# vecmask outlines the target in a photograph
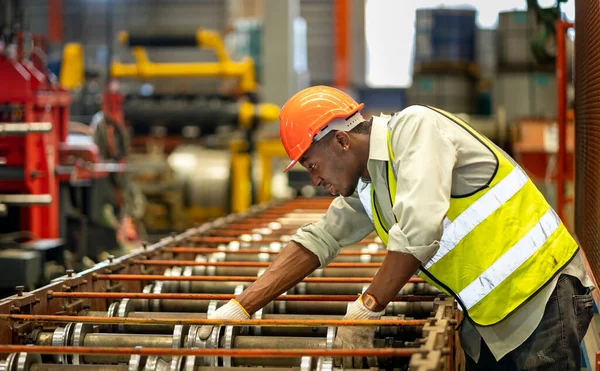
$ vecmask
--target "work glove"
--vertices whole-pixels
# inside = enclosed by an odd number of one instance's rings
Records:
[[[250,319],[250,316],[240,303],[233,299],[231,299],[228,303],[222,306],[211,314],[207,316],[207,319],[223,319],[227,320],[246,319]],[[201,340],[205,340],[209,338],[213,329],[214,325],[202,325],[198,333]]]
[[[373,344],[376,327],[351,326],[353,327],[339,327],[336,336],[334,343],[334,348],[358,349],[359,348],[373,348]],[[379,320],[386,310],[379,312],[374,312],[366,308],[363,303],[362,296],[349,305],[346,315],[343,318],[343,320]],[[334,363],[335,367],[340,367],[343,365],[344,369],[359,369],[363,368],[363,356],[357,356],[355,357],[334,357]],[[377,367],[377,356],[367,357],[368,367]]]

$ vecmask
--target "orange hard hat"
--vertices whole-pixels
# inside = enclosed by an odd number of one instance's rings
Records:
[[[280,135],[282,143],[288,155],[292,161],[283,172],[289,171],[314,142],[319,140],[327,133],[332,130],[350,130],[364,120],[358,112],[363,108],[364,104],[359,104],[351,97],[339,89],[327,86],[312,86],[296,93],[285,103],[280,112]]]

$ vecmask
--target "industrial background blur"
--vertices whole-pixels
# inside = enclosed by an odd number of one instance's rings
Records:
[[[459,115],[516,159],[547,198],[585,250],[590,275],[600,274],[600,195],[598,184],[600,169],[599,0],[422,1],[383,0],[0,0],[0,263],[2,297],[15,294],[0,304],[0,313],[74,314],[109,311],[108,317],[122,317],[133,311],[187,312],[179,307],[161,308],[157,300],[113,300],[108,298],[69,300],[36,295],[34,290],[71,291],[169,293],[233,293],[237,286],[193,290],[190,285],[145,279],[130,287],[108,280],[96,286],[86,274],[137,273],[183,276],[227,275],[208,265],[140,265],[147,251],[164,253],[163,248],[271,248],[271,254],[301,224],[318,218],[332,198],[311,184],[308,173],[299,165],[284,175],[288,159],[279,139],[278,113],[285,100],[304,87],[321,84],[336,86],[366,105],[364,116],[398,111],[412,104],[429,104]],[[83,326],[53,327],[47,345],[84,345],[75,335],[97,331]],[[597,368],[596,353],[600,348],[600,333],[594,321],[581,349],[586,369]],[[0,336],[3,344],[41,344],[31,337],[49,328],[16,327]],[[0,369],[32,369],[39,359],[23,352],[12,354]],[[163,358],[130,357],[128,369],[160,369]],[[441,367],[455,369],[461,357],[452,357],[456,339],[451,334]],[[377,261],[378,241],[374,238],[356,262]],[[190,261],[221,261],[212,254],[187,251]],[[78,365],[91,362],[59,356],[43,362]],[[216,358],[205,366],[233,365]],[[388,314],[419,318],[402,309]],[[205,305],[187,311],[211,311],[209,300]],[[122,364],[109,357],[94,363]],[[273,257],[256,255],[257,262],[267,262]],[[231,269],[230,276],[248,275]],[[182,258],[170,250],[168,259]],[[245,217],[261,223],[243,223]],[[314,313],[304,307],[298,313]]]

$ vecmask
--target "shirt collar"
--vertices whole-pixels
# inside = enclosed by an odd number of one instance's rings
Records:
[[[388,161],[389,158],[387,146],[387,132],[388,130],[387,125],[392,116],[381,114],[381,116],[373,116],[371,120],[372,120],[372,125],[370,137],[369,157],[369,161],[373,160],[382,161]]]

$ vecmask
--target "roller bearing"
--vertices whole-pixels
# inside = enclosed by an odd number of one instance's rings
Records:
[[[156,312],[160,312],[160,303],[161,303],[160,299],[151,299],[149,304],[150,304],[152,311]],[[152,289],[152,293],[157,294],[161,294],[163,289],[164,281],[159,281],[155,283],[153,288]]]
[[[174,325],[173,335],[172,348],[175,349],[183,348],[184,346],[184,334],[189,332],[189,326],[181,325],[176,325],[175,327]]]
[[[230,251],[238,251],[240,247],[240,241],[232,241],[227,245],[227,249]]]
[[[181,281],[166,281],[165,283],[165,287],[163,288],[163,292],[170,293],[174,293],[181,292],[180,289],[180,285]],[[180,267],[172,267],[170,271],[170,276],[174,277],[178,277],[182,275],[183,269]]]
[[[194,356],[186,356],[185,359],[184,371],[195,371],[196,369],[196,357]]]
[[[57,347],[64,346],[65,340],[64,341],[65,335],[65,328],[63,327],[57,327],[53,333],[52,340],[52,345],[53,347]],[[65,355],[57,354],[53,354],[52,356],[55,362],[59,364],[65,364]]]
[[[75,326],[75,323],[69,323],[65,326],[63,342],[62,346],[69,346],[72,342],[72,338]],[[72,364],[72,361],[73,355],[67,354],[64,358],[64,363],[67,364]]]
[[[181,356],[174,356],[173,358],[172,356],[171,362],[169,367],[169,371],[180,371],[183,365],[183,357]]]
[[[147,312],[150,310],[149,303],[149,299],[142,299],[138,302],[140,302],[140,306],[142,311]],[[146,285],[143,289],[142,292],[147,294],[152,292],[153,284],[148,284],[150,285]]]
[[[87,334],[93,332],[93,325],[85,323],[77,323],[74,328],[73,332],[71,346],[84,346],[84,339]],[[83,364],[82,360],[79,354],[74,354],[72,357],[72,364],[77,365]]]
[[[225,339],[224,346],[225,349],[233,349],[233,340],[241,331],[247,332],[247,327],[246,326],[242,328],[238,327],[230,326],[226,326],[224,331],[224,335]],[[222,357],[222,361],[223,367],[232,367],[231,361],[231,357]],[[240,295],[244,289],[244,285],[239,285],[235,287],[234,295]]]
[[[13,353],[9,354],[6,360],[3,364],[4,364],[4,368],[6,371],[10,371],[14,370],[17,364],[17,361],[19,353]]]
[[[306,356],[302,356],[301,358],[300,371],[312,371],[312,357]]]
[[[370,263],[372,259],[372,256],[368,248],[362,248],[361,251],[362,255],[360,255],[360,262],[363,263]]]
[[[182,293],[190,293],[191,291],[191,282],[189,281],[181,281],[180,284],[180,288]],[[194,269],[193,268],[195,267],[186,266],[183,271],[183,276],[185,277],[189,277],[193,276]]]
[[[257,320],[262,320],[263,318],[263,308],[260,309],[254,313],[253,318]],[[262,336],[262,327],[260,326],[256,326],[254,327],[253,328],[253,334],[256,336]]]
[[[320,357],[318,362],[317,369],[319,371],[333,371],[333,357]],[[326,349],[333,349],[336,335],[337,331],[337,327],[327,327],[326,344]]]
[[[206,271],[207,267],[205,266],[194,266],[193,268],[192,266],[193,275],[202,276],[202,275],[206,275]],[[207,260],[206,256],[202,255],[196,255],[195,260],[195,262],[207,262]]]
[[[117,316],[115,317],[123,318],[127,318],[128,314],[135,309],[132,301],[131,300],[126,298],[121,301],[117,309]],[[123,333],[125,333],[125,324],[117,324],[116,326],[115,324],[116,330],[117,331]]]
[[[149,356],[146,361],[145,365],[143,369],[145,371],[157,371],[157,368],[160,360],[161,360],[159,356]]]
[[[114,301],[116,302],[111,303],[107,311],[107,316],[110,317],[117,317],[119,301]]]
[[[128,371],[141,371],[142,369],[141,360],[141,356],[138,354],[132,354],[129,361],[128,367]],[[142,348],[139,346],[135,347],[138,348]]]
[[[21,352],[17,354],[15,361],[16,361],[16,371],[29,371],[32,365],[42,363],[41,355],[39,354]]]

